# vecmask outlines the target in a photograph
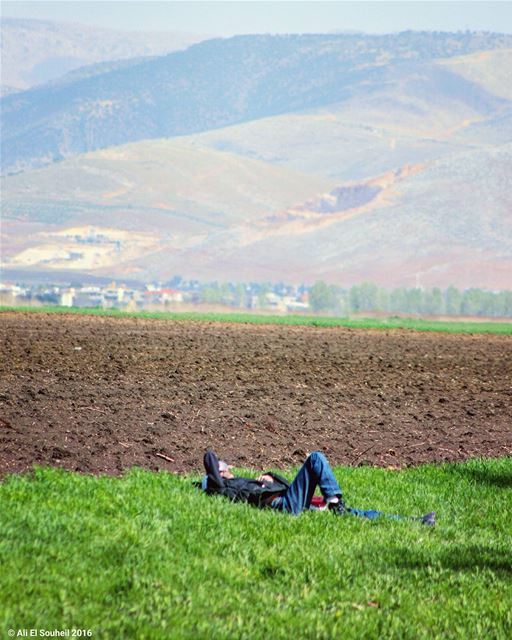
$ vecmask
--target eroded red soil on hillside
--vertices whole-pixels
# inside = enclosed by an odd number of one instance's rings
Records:
[[[237,465],[256,468],[287,467],[299,464],[310,450],[322,449],[334,464],[408,465],[429,461],[453,461],[475,456],[512,455],[512,340],[508,337],[302,327],[257,326],[55,315],[0,313],[0,474],[27,470],[35,464],[48,464],[91,473],[120,473],[131,466],[178,471],[200,470],[204,448],[211,447]]]

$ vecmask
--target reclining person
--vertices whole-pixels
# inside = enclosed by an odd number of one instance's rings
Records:
[[[380,511],[355,509],[345,505],[340,487],[324,454],[316,451],[310,454],[292,482],[273,472],[268,472],[255,478],[235,477],[226,462],[219,460],[213,451],[207,451],[204,457],[204,465],[206,473],[201,484],[202,489],[209,495],[222,495],[234,501],[242,501],[261,508],[268,507],[297,515],[306,509],[326,507],[334,514],[340,516],[348,514],[372,519],[383,516],[394,519],[402,519],[402,516],[385,514]],[[417,520],[426,525],[435,526],[435,511],[420,517],[407,519]],[[323,500],[315,499],[314,494],[319,486]]]

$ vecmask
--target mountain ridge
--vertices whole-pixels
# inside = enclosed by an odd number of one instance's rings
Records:
[[[70,22],[3,17],[0,19],[2,66],[2,83],[19,91],[54,79],[71,70],[91,63],[109,60],[130,58],[143,55],[161,55],[170,51],[185,48],[195,42],[205,39],[205,35],[178,32],[159,32],[125,31],[96,27]]]
[[[387,71],[393,64],[399,74],[413,66],[451,54],[457,55],[487,48],[512,48],[512,35],[459,35],[404,32],[395,36],[320,35],[284,36],[239,36],[205,41],[178,52],[62,85],[38,88],[4,97],[2,113],[4,137],[2,148],[2,172],[13,172],[43,165],[70,155],[138,140],[191,134],[279,114],[319,107],[348,99],[356,89],[364,92],[365,87],[376,87],[385,80]],[[448,70],[430,70],[442,77],[437,83],[448,91],[452,82],[462,89],[473,84]],[[478,88],[481,102],[505,100]],[[411,62],[411,41],[415,43],[414,62]]]
[[[2,178],[4,268],[16,273],[38,269],[49,274],[65,271],[90,276],[145,280],[168,279],[177,274],[205,280],[282,280],[311,283],[318,279],[345,285],[371,280],[383,286],[415,286],[511,288],[512,202],[510,171],[512,164],[512,53],[511,38],[481,34],[404,34],[389,37],[337,36],[242,37],[204,42],[163,58],[109,63],[104,67],[78,70],[77,75],[3,99],[11,111],[4,115],[7,166],[25,170]],[[146,139],[125,141],[140,135]],[[107,144],[120,138],[123,144]]]

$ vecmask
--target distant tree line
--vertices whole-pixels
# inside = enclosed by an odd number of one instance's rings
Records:
[[[193,302],[217,303],[239,308],[267,308],[272,306],[270,295],[280,297],[289,296],[304,300],[308,294],[311,311],[342,316],[368,312],[394,314],[499,317],[512,317],[512,290],[492,291],[476,288],[460,290],[453,286],[443,289],[436,287],[429,289],[418,287],[399,287],[390,291],[370,282],[365,282],[348,288],[319,281],[309,287],[303,284],[297,286],[284,283],[256,282],[243,283],[227,282],[214,282],[204,283],[194,280],[184,281],[181,276],[175,276],[165,284],[188,292]]]
[[[430,315],[501,317],[512,317],[512,291],[489,291],[477,288],[472,288],[461,291],[452,286],[444,290],[437,288],[428,289],[400,287],[390,291],[368,282],[353,286],[348,289],[333,285],[329,285],[322,281],[317,281],[309,290],[309,303],[314,312],[332,312],[342,316],[365,312],[379,312]]]
[[[186,290],[194,292],[193,301],[214,304],[221,304],[243,308],[264,308],[269,306],[269,293],[279,297],[288,296],[300,296],[309,290],[305,285],[295,286],[289,285],[282,282],[277,283],[263,282],[238,283],[228,282],[220,283],[216,281],[207,283],[200,283],[196,281],[186,283]],[[177,282],[176,276],[168,285],[183,289],[183,281]]]

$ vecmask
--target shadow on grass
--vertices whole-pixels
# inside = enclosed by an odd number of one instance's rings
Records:
[[[463,572],[472,572],[476,570],[488,569],[496,573],[512,574],[512,557],[509,550],[478,545],[454,547],[443,552],[431,555],[413,552],[409,549],[402,549],[397,564],[400,568],[411,569],[425,569],[438,566],[444,569]]]
[[[481,469],[461,466],[454,469],[455,472],[466,480],[471,480],[494,487],[505,488],[512,488],[512,471],[498,471],[490,469]]]

